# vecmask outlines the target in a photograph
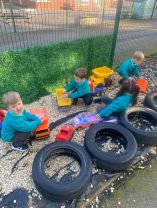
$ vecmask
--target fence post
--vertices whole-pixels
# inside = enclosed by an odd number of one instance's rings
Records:
[[[114,58],[116,45],[118,32],[120,19],[121,15],[122,6],[123,4],[123,0],[118,0],[117,5],[116,13],[115,18],[114,26],[113,35],[111,47],[110,54],[110,61],[109,66],[112,67],[113,65]]]
[[[1,0],[1,10],[2,16],[4,13],[4,5],[3,0]]]
[[[157,0],[155,0],[152,12],[150,19],[152,20],[154,13],[157,2]]]
[[[9,0],[9,4],[11,16],[12,20],[13,28],[14,33],[18,32],[16,30],[16,26],[14,16],[13,9],[13,5],[12,0]]]

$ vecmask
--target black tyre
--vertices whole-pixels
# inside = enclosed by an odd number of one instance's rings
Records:
[[[85,146],[87,150],[90,154],[95,164],[98,168],[102,168],[106,170],[115,171],[123,170],[127,168],[132,162],[134,158],[137,151],[137,143],[134,137],[128,130],[123,127],[119,125],[114,124],[105,122],[100,123],[96,124],[87,131],[85,137]],[[117,139],[122,143],[124,147],[124,151],[119,154],[117,154],[114,152],[106,152],[99,148],[98,141],[99,143],[99,139],[101,136],[104,143],[110,135],[114,139],[112,140],[117,140]]]
[[[157,144],[157,112],[154,111],[148,108],[138,107],[133,107],[125,111],[120,114],[120,121],[122,124],[123,125],[133,133],[138,143],[143,144]]]
[[[75,143],[69,142],[55,142],[46,146],[39,151],[36,156],[33,162],[32,172],[32,176],[36,187],[39,191],[44,196],[47,198],[52,201],[60,202],[64,201],[71,200],[80,195],[84,192],[87,186],[88,185],[92,175],[92,163],[90,158],[87,152],[79,145]],[[44,171],[44,166],[46,162],[51,156],[60,155],[61,153],[64,157],[67,154],[71,156],[73,158],[78,162],[80,166],[80,170],[77,176],[74,180],[70,181],[63,181],[63,180],[59,182],[53,181],[52,178],[49,178]],[[58,162],[62,163],[62,160]],[[54,169],[54,167],[51,168]]]
[[[157,91],[152,91],[154,92],[147,93],[144,100],[144,106],[152,109],[155,111],[157,111]]]

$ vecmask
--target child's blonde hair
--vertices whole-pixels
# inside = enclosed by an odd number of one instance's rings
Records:
[[[136,51],[134,54],[133,58],[137,60],[144,60],[144,53],[140,51]]]
[[[85,77],[87,73],[87,69],[82,67],[83,68],[79,68],[75,70],[74,75],[82,79],[83,78]]]
[[[12,91],[8,92],[4,94],[3,93],[2,100],[2,101],[6,108],[10,107],[9,106],[9,105],[13,105],[17,103],[17,102],[21,100],[20,94],[17,92]]]

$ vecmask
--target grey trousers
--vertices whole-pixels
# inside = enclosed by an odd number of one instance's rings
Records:
[[[24,144],[28,143],[28,140],[29,142],[31,135],[32,137],[32,132],[21,132],[17,131],[14,136],[10,141],[11,143],[12,141],[13,146],[18,147],[22,146]]]

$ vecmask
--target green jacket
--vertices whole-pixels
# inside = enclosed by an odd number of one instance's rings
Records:
[[[127,79],[131,76],[129,75],[132,74],[136,76],[138,79],[140,76],[139,68],[133,61],[133,59],[130,59],[126,60],[122,63],[118,69],[119,74],[124,78]]]
[[[41,121],[36,115],[33,115],[28,112],[25,110],[23,110],[22,114],[18,115],[10,111],[8,111],[4,120],[3,119],[2,128],[1,137],[3,142],[10,141],[13,137],[16,131],[24,132],[28,132],[33,130],[37,128],[40,125]]]
[[[113,114],[111,113],[115,113],[126,110],[126,108],[127,110],[129,106],[132,105],[133,100],[133,96],[131,94],[127,93],[125,93],[125,94],[118,97],[114,99],[111,103],[111,104],[108,105],[102,110],[98,113],[100,117],[107,117],[111,115]]]
[[[83,96],[84,95],[91,93],[91,91],[88,81],[85,79],[80,83],[79,84],[74,81],[76,80],[71,80],[71,81],[67,87],[65,87],[66,91],[68,92],[72,90],[74,90],[74,92],[69,93],[68,96],[70,98],[78,98]]]

